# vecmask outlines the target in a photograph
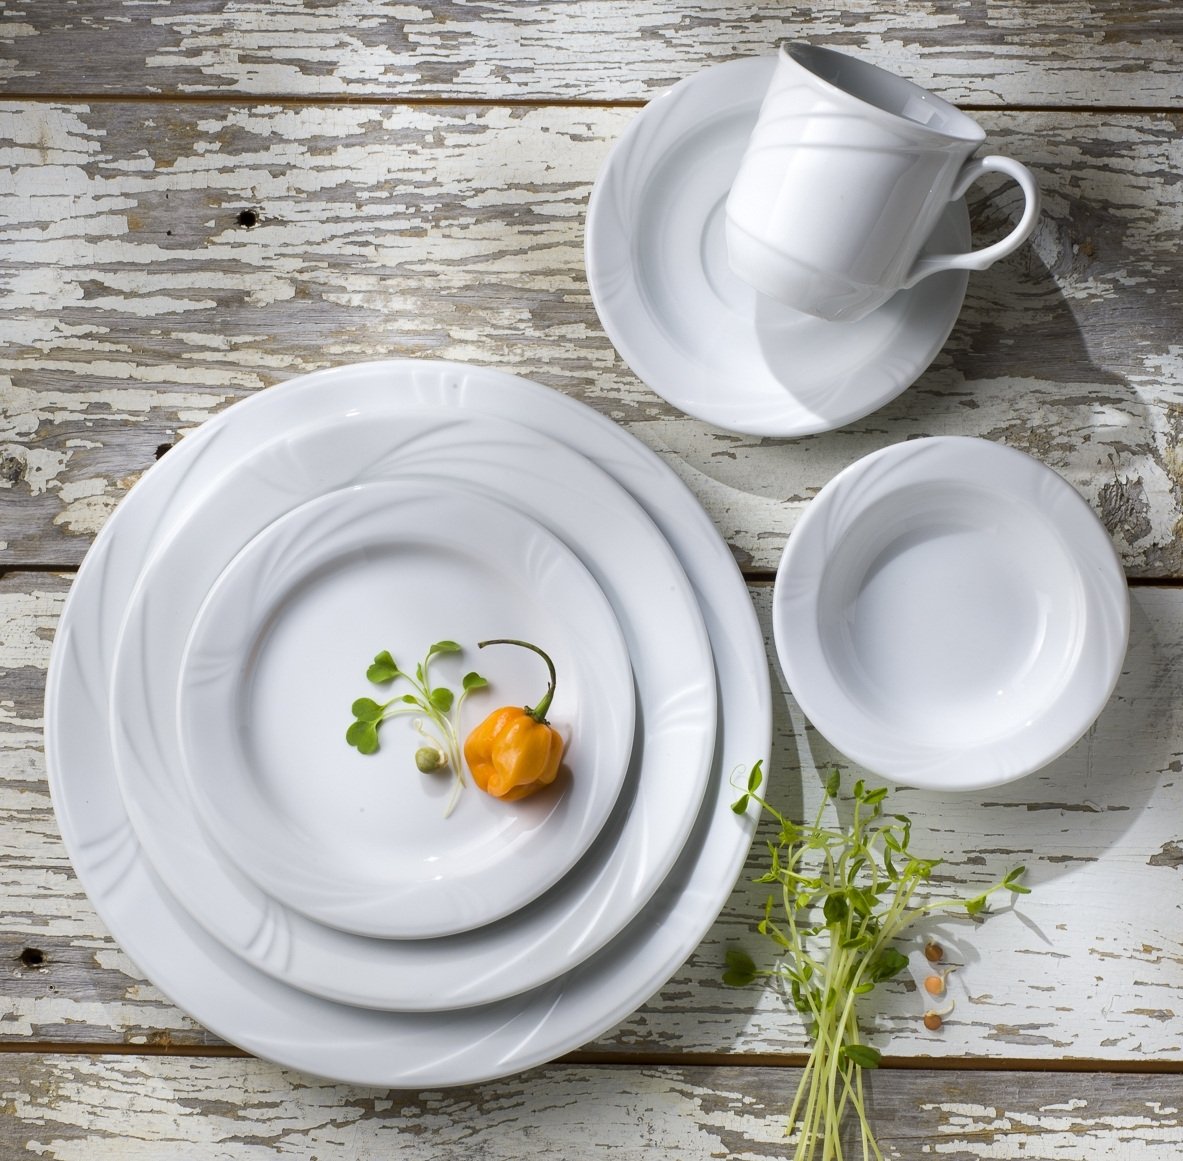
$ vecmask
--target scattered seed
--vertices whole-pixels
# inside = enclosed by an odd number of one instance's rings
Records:
[[[924,949],[925,958],[930,962],[934,963],[939,962],[943,959],[944,953],[942,946],[935,942],[929,942]]]
[[[945,981],[943,976],[939,975],[933,975],[926,978],[924,984],[925,989],[930,995],[939,996],[945,992]]]
[[[941,1015],[934,1011],[929,1011],[924,1014],[923,1019],[924,1026],[928,1029],[934,1031],[938,1030],[942,1027],[943,1021]]]

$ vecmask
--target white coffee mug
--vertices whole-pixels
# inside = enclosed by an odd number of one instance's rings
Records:
[[[725,228],[729,262],[737,275],[761,292],[800,311],[829,320],[854,321],[871,313],[896,292],[939,270],[981,270],[1017,248],[1034,230],[1039,210],[1039,191],[1032,171],[1012,158],[995,155],[970,159],[986,135],[980,126],[957,108],[910,81],[840,52],[800,44],[782,46],[772,81],[727,200]],[[985,172],[1008,173],[1022,188],[1026,203],[1018,224],[1005,238],[981,249],[957,254],[919,255],[945,208]]]

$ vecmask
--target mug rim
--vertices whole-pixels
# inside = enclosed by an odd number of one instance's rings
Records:
[[[852,101],[897,126],[906,126],[914,133],[964,145],[979,145],[985,140],[986,133],[975,120],[950,102],[911,80],[848,53],[803,42],[782,42],[778,53],[784,59],[788,59],[809,74],[811,78],[825,89],[842,98]],[[886,83],[905,90],[925,103],[939,109],[956,125],[966,125],[965,133],[934,128],[886,108],[828,80],[817,71],[813,61],[818,57],[839,61],[843,67],[876,79],[877,83]]]

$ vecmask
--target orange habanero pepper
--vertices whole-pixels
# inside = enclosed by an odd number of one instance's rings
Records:
[[[527,642],[505,639],[494,639],[477,643],[479,648],[495,644],[512,644],[533,650],[543,658],[549,670],[549,683],[546,693],[534,708],[507,706],[494,711],[468,735],[464,745],[464,756],[478,787],[497,798],[510,801],[525,797],[542,789],[553,782],[558,772],[564,745],[561,735],[549,725],[545,717],[554,695],[556,678],[553,662],[543,650]]]

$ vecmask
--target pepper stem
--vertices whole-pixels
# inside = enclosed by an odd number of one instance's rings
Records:
[[[535,707],[524,706],[525,712],[538,723],[547,724],[546,716],[554,695],[556,683],[556,673],[554,665],[548,654],[539,647],[528,642],[514,639],[491,639],[478,642],[478,648],[483,648],[489,645],[502,644],[511,644],[531,650],[541,656],[546,663],[549,675],[549,682],[548,687],[543,697]]]

